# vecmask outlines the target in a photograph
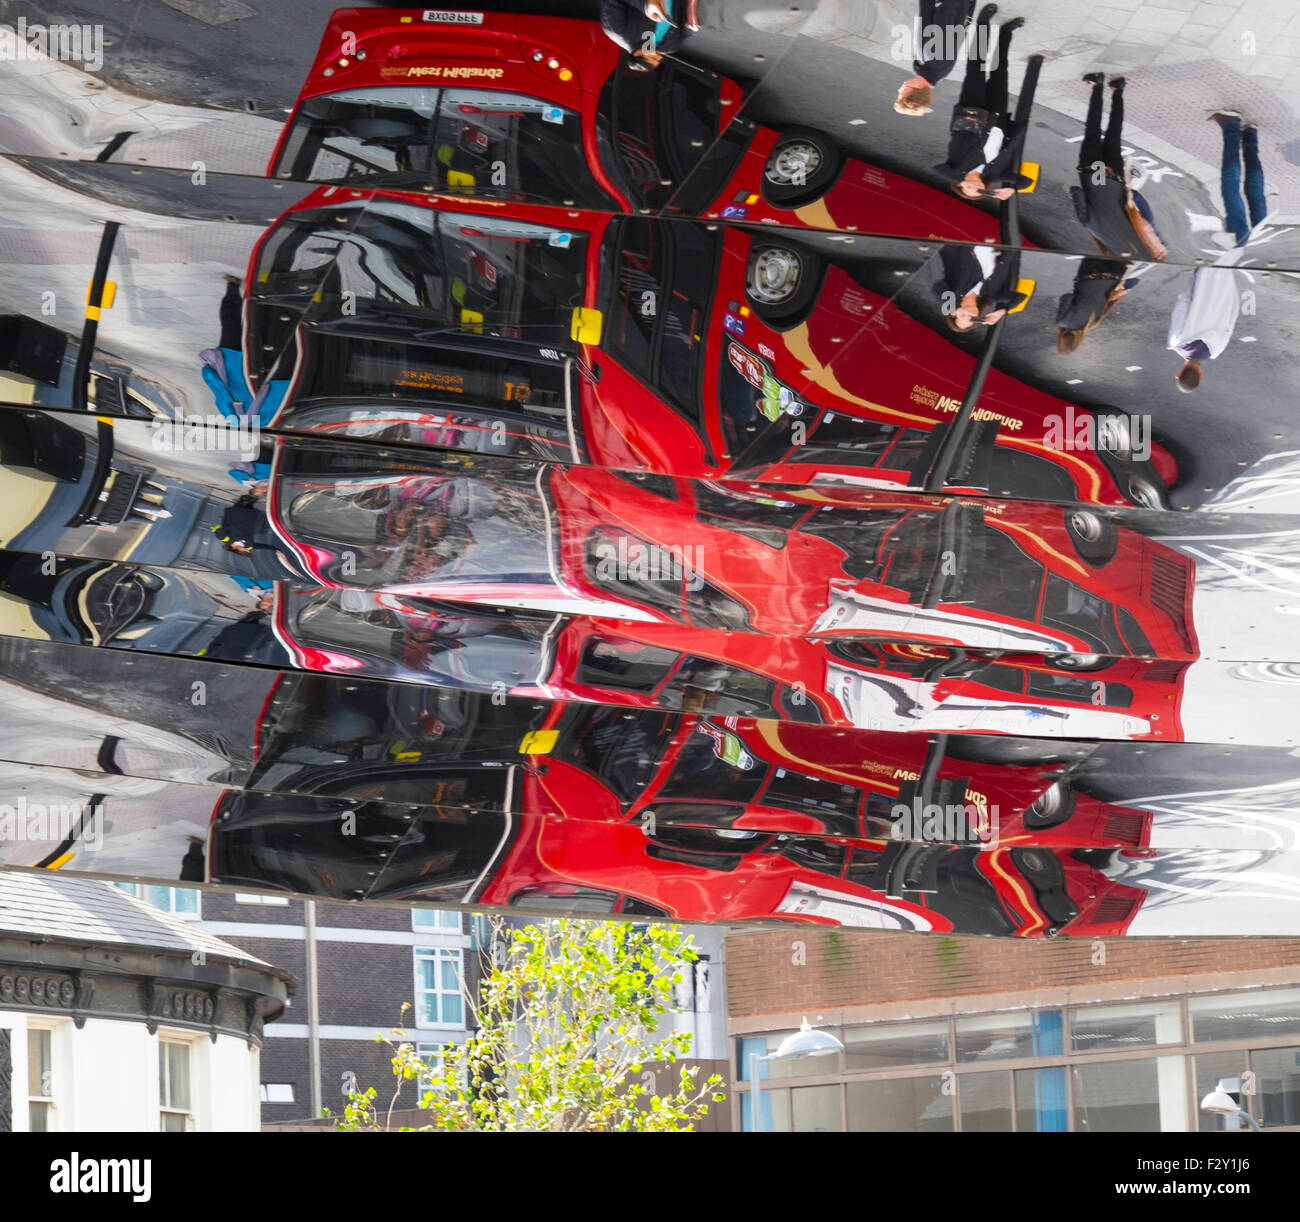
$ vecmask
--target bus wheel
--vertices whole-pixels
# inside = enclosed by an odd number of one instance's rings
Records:
[[[1077,653],[1065,653],[1045,656],[1045,662],[1054,668],[1064,670],[1082,672],[1104,669],[1110,665],[1112,659],[1101,655]]]
[[[775,206],[793,208],[812,202],[821,196],[836,177],[839,159],[830,140],[822,134],[807,129],[788,129],[781,136],[768,158],[764,169],[763,186],[764,196]]]
[[[1159,486],[1149,479],[1139,476],[1135,476],[1129,479],[1128,490],[1130,499],[1138,506],[1151,509],[1163,509],[1168,507],[1168,499]]]
[[[1083,559],[1096,566],[1104,565],[1113,558],[1118,544],[1118,529],[1114,522],[1088,509],[1075,508],[1067,510],[1065,517],[1066,528],[1077,553]]]
[[[1056,827],[1066,822],[1073,815],[1076,805],[1076,794],[1061,782],[1056,782],[1041,794],[1025,811],[1022,817],[1023,825],[1029,830],[1041,830]]]
[[[764,244],[751,247],[747,266],[746,285],[747,296],[755,311],[764,322],[773,327],[792,327],[799,322],[815,300],[818,290],[818,261],[811,253],[792,246]]]

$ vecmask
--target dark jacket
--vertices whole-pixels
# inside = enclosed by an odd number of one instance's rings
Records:
[[[629,53],[642,50],[646,44],[645,36],[654,34],[656,23],[645,15],[645,0],[600,0],[600,23],[607,36]],[[672,20],[677,23],[657,45],[657,51],[671,53],[680,47],[687,34],[681,22],[685,10],[684,0],[679,0],[671,9]],[[664,6],[668,10],[666,0]]]
[[[978,260],[970,248],[962,246],[946,246],[939,252],[944,275],[934,290],[936,298],[942,303],[944,292],[953,292],[958,302],[983,280],[983,287],[979,295],[980,302],[990,309],[1011,309],[1026,299],[1026,295],[1017,291],[1015,271],[1010,260],[1002,253],[998,254],[993,271],[986,280]]]
[[[1127,185],[1108,171],[1102,184],[1094,184],[1091,171],[1080,171],[1081,185],[1070,189],[1077,217],[1093,237],[1102,252],[1113,257],[1146,260],[1163,259],[1164,255],[1150,251],[1134,228],[1128,211],[1129,193]],[[1150,222],[1150,209],[1138,192],[1132,192],[1133,203]]]
[[[1058,326],[1070,329],[1086,328],[1103,317],[1113,303],[1108,301],[1109,294],[1123,281],[1128,265],[1122,262],[1096,258],[1084,258],[1080,264],[1074,280],[1073,292],[1060,296],[1057,317]]]
[[[992,125],[1003,128],[1005,134],[1002,148],[992,160],[986,164],[982,175],[989,189],[1011,187],[1018,190],[1031,184],[1031,180],[1019,173],[1020,156],[1019,139],[1021,126],[1010,124],[1006,116],[994,115]],[[959,182],[969,173],[985,162],[984,151],[985,138],[971,132],[957,132],[950,135],[947,161],[935,169],[946,181]]]
[[[919,0],[918,11],[919,40],[914,48],[919,56],[913,63],[913,72],[933,85],[950,75],[957,62],[956,58],[946,58],[949,51],[960,52],[962,42],[953,31],[960,29],[964,36],[973,16],[976,0]],[[926,35],[930,30],[943,30],[943,35],[937,45],[928,41]],[[938,52],[937,57],[927,58],[928,52]]]

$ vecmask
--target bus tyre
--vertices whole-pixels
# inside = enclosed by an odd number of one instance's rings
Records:
[[[820,269],[818,258],[806,250],[790,245],[757,242],[750,250],[746,276],[746,295],[755,312],[767,325],[780,329],[787,329],[798,324],[813,305],[819,291]]]
[[[1107,656],[1079,653],[1062,653],[1064,654],[1048,655],[1045,659],[1046,663],[1056,669],[1078,672],[1085,672],[1106,669],[1111,663],[1112,659]]]
[[[796,208],[815,201],[828,189],[838,174],[840,157],[830,139],[821,133],[808,129],[786,129],[779,138],[765,164],[763,180],[763,193],[768,202],[777,207]]]
[[[1114,557],[1118,542],[1118,528],[1113,521],[1089,509],[1075,508],[1067,510],[1065,517],[1066,528],[1075,549],[1080,557],[1094,566],[1104,565]]]
[[[1043,830],[1056,827],[1068,821],[1075,811],[1078,796],[1063,783],[1057,782],[1044,791],[1024,812],[1022,819],[1024,826],[1031,830]]]
[[[1167,493],[1153,481],[1141,476],[1135,476],[1129,479],[1128,487],[1129,497],[1135,505],[1150,509],[1166,509],[1170,506]]]

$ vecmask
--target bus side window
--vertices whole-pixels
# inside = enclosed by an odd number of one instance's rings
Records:
[[[649,694],[665,680],[680,656],[677,652],[613,636],[599,636],[591,638],[584,646],[579,666],[578,681],[596,686],[611,687]]]

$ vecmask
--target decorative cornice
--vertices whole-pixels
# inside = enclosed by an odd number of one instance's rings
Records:
[[[246,1040],[251,1047],[260,1046],[263,1032],[261,1011],[267,995],[245,989],[171,980],[161,977],[91,972],[84,970],[54,971],[0,961],[0,1009],[71,1018],[79,1030],[88,1018],[143,1022],[150,1034],[156,1034],[160,1027],[183,1027],[207,1033],[214,1042],[221,1033]]]

